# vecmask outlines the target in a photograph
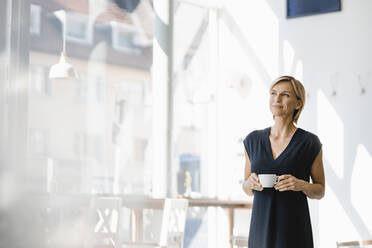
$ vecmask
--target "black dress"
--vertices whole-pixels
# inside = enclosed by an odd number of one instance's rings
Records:
[[[278,191],[273,188],[264,188],[264,191],[254,191],[254,195],[249,236],[248,248],[313,248],[313,241],[312,230],[307,199],[306,195],[302,192],[288,191]],[[251,132],[243,141],[245,148],[251,162],[251,169],[253,173],[262,174],[278,174],[276,175],[290,174],[299,179],[309,181],[312,164],[320,150],[322,145],[317,136],[300,128],[297,128],[285,150],[274,160],[272,153],[269,136],[271,127],[264,129]]]

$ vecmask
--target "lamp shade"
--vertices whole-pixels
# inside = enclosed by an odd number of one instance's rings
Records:
[[[73,79],[77,78],[77,74],[75,70],[71,64],[67,63],[66,58],[66,54],[63,52],[62,51],[60,59],[58,63],[52,66],[49,72],[49,78],[52,79]]]

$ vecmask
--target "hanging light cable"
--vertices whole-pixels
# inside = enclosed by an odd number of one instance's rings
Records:
[[[64,10],[60,10],[55,12],[54,13],[61,22],[63,26],[63,32],[62,36],[63,40],[63,46],[59,61],[59,62],[51,67],[49,74],[49,78],[52,79],[73,79],[77,78],[77,74],[75,70],[72,65],[67,62],[66,47],[66,11]]]

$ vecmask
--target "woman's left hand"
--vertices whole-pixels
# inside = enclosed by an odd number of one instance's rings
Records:
[[[287,174],[286,175],[282,175],[278,177],[278,181],[274,187],[276,190],[283,191],[290,191],[288,190],[295,191],[302,191],[304,186],[306,182],[291,175]]]

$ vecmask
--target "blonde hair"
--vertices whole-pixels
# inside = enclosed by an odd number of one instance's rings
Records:
[[[296,124],[303,109],[305,104],[306,96],[306,92],[304,87],[300,81],[291,76],[288,76],[284,75],[286,76],[281,76],[274,80],[271,86],[270,87],[270,91],[271,91],[273,87],[277,84],[281,82],[290,82],[293,88],[296,95],[297,101],[298,99],[301,103],[301,107],[298,110],[296,109],[293,114],[293,122]]]

